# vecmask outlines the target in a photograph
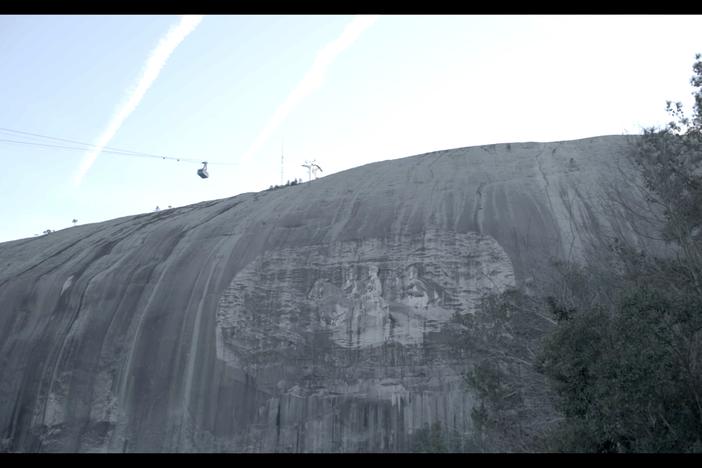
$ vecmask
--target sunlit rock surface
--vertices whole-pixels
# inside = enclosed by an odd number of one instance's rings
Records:
[[[483,295],[515,286],[524,288],[548,273],[552,258],[584,260],[589,247],[617,231],[645,244],[635,231],[636,219],[630,213],[602,211],[602,182],[624,189],[636,177],[624,158],[628,137],[608,136],[567,142],[506,144],[456,149],[367,165],[300,185],[72,228],[45,236],[0,244],[0,449],[6,451],[401,451],[411,449],[411,435],[426,423],[438,422],[463,434],[470,434],[473,399],[461,379],[469,359],[455,352],[454,316],[473,313]]]

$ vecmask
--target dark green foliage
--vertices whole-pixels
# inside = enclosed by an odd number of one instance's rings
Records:
[[[615,239],[610,247],[611,257],[603,263],[585,266],[565,265],[560,297],[549,297],[546,302],[558,324],[547,340],[538,359],[538,369],[548,376],[558,397],[558,408],[565,418],[551,437],[556,450],[583,452],[702,452],[702,63],[698,54],[694,67],[695,104],[693,117],[685,117],[681,104],[667,104],[673,120],[664,130],[650,129],[632,147],[632,155],[641,172],[646,200],[655,208],[645,215],[660,213],[663,217],[650,225],[660,226],[660,237],[671,247],[672,254],[657,257],[639,249],[625,239]]]
[[[544,376],[537,372],[534,363],[541,339],[556,323],[542,313],[544,307],[543,303],[516,290],[508,290],[502,294],[487,297],[474,315],[469,314],[459,318],[464,330],[463,335],[466,351],[472,362],[471,368],[465,375],[467,385],[478,398],[471,414],[474,426],[474,433],[470,442],[481,451],[494,452],[512,452],[547,451],[546,429],[560,419],[552,403],[552,396]]]
[[[554,388],[561,398],[559,408],[567,419],[556,441],[560,450],[592,452],[612,451],[625,452],[682,452],[695,450],[702,436],[702,422],[699,393],[702,388],[702,373],[700,368],[701,336],[700,304],[685,299],[674,301],[651,289],[639,288],[630,291],[621,300],[616,313],[611,315],[602,308],[576,313],[568,322],[562,322],[549,339],[539,360],[539,368],[553,380]]]
[[[276,190],[281,188],[298,185],[303,183],[302,179],[297,179],[297,178],[292,180],[292,181],[288,180],[285,185],[271,185],[266,191]]]
[[[667,108],[673,119],[664,130],[650,129],[645,132],[643,137],[632,149],[634,159],[640,168],[645,182],[649,201],[659,206],[663,213],[665,222],[662,234],[667,241],[677,244],[682,257],[680,265],[698,294],[702,294],[702,208],[702,62],[698,53],[693,69],[694,75],[691,82],[696,89],[693,93],[695,100],[693,115],[689,117],[684,114],[681,103],[672,104],[668,101]]]
[[[611,204],[603,201],[603,209],[623,209],[643,220],[647,230],[640,235],[657,242],[655,251],[617,229],[597,241],[585,264],[562,262],[554,264],[560,276],[542,285],[543,300],[514,290],[486,298],[477,312],[456,318],[463,332],[462,351],[470,365],[465,381],[477,399],[471,414],[475,429],[470,444],[480,451],[660,452],[702,452],[702,60],[699,54],[692,69],[695,103],[692,117],[685,116],[681,103],[667,105],[673,120],[665,129],[650,129],[632,143],[631,155],[641,174],[643,203],[614,189]],[[429,429],[422,442],[438,451],[443,448]]]
[[[552,296],[548,296],[546,299],[547,306],[558,322],[571,319],[575,313],[575,309],[564,306],[556,302],[555,298]]]

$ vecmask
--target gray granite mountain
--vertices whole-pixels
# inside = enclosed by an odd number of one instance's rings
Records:
[[[453,351],[451,328],[457,315],[474,313],[484,295],[515,287],[528,288],[548,272],[551,259],[586,259],[588,248],[611,232],[624,233],[640,243],[633,217],[624,210],[615,215],[601,207],[603,181],[622,187],[637,177],[625,159],[628,136],[608,136],[552,143],[516,143],[454,149],[366,165],[303,184],[62,230],[45,236],[0,244],[0,451],[64,451],[230,451],[277,452],[296,451],[408,451],[412,435],[427,423],[439,422],[463,435],[472,432],[471,409],[476,400],[463,383],[466,360]]]

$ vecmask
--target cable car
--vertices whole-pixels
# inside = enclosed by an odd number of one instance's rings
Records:
[[[209,175],[207,169],[207,162],[203,162],[203,167],[197,171],[197,173],[200,177],[204,179],[209,177]]]

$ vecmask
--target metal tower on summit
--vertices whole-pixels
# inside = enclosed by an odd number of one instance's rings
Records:
[[[317,171],[323,172],[321,168],[316,162],[316,160],[308,161],[306,160],[302,167],[304,167],[308,169],[308,181],[311,180],[313,174],[316,180],[317,177]]]

